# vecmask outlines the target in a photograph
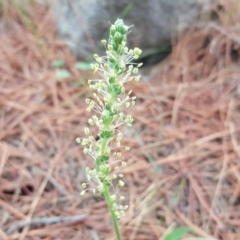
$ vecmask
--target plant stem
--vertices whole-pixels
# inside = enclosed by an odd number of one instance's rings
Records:
[[[113,224],[115,233],[117,238],[117,240],[122,240],[122,236],[120,231],[118,221],[115,215],[115,214],[112,204],[113,206],[111,199],[109,191],[109,187],[105,184],[104,185],[104,195],[108,205],[109,211],[110,211]]]

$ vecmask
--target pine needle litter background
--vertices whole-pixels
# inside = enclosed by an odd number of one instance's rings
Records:
[[[174,227],[187,226],[192,229],[192,233],[185,236],[193,236],[223,240],[240,240],[240,51],[239,1],[221,0],[221,7],[214,9],[214,13],[218,16],[218,20],[203,27],[193,29],[181,39],[168,59],[154,67],[148,75],[144,74],[140,83],[130,85],[138,99],[136,105],[131,113],[135,121],[134,127],[124,132],[126,143],[133,148],[125,157],[128,165],[125,169],[126,185],[122,190],[130,207],[126,215],[121,221],[121,226],[125,239],[152,240],[163,239]],[[88,119],[84,98],[91,94],[88,89],[87,80],[94,77],[91,71],[82,71],[74,68],[76,60],[64,43],[58,40],[51,13],[46,5],[36,4],[28,7],[29,18],[22,16],[20,10],[11,11],[11,22],[1,27],[0,42],[0,239],[6,240],[45,239],[43,240],[64,239],[114,239],[111,229],[106,203],[100,196],[90,193],[80,197],[81,183],[85,181],[85,167],[90,159],[83,155],[81,147],[77,145],[75,139],[82,135]],[[66,79],[57,78],[56,69],[51,63],[58,58],[64,60],[68,75]]]

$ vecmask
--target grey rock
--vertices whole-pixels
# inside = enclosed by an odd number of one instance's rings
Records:
[[[212,0],[57,0],[53,8],[56,17],[57,27],[60,37],[69,45],[71,49],[78,58],[90,59],[94,53],[102,53],[101,45],[99,44],[102,39],[107,39],[110,23],[114,23],[117,18],[123,18],[124,22],[129,26],[134,25],[128,39],[130,47],[138,46],[145,51],[160,48],[168,47],[171,43],[172,36],[179,28],[184,29],[190,26],[196,22],[201,13],[206,11],[209,7]]]

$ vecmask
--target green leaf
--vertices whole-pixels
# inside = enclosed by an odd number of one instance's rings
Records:
[[[128,3],[127,5],[120,14],[121,17],[123,18],[127,16],[131,10],[134,5],[133,3]]]
[[[60,81],[69,77],[71,76],[69,75],[71,75],[69,71],[65,69],[60,69],[62,70],[58,70],[56,73],[56,79]]]
[[[82,62],[78,62],[75,64],[75,68],[79,69],[80,70],[91,70],[92,69],[91,64],[93,63]]]
[[[164,240],[180,240],[183,235],[186,235],[184,234],[192,232],[192,229],[188,227],[178,227],[180,228],[176,228],[172,230],[172,232],[165,237]]]
[[[59,59],[57,60],[52,61],[51,66],[55,67],[59,67],[59,68],[64,66],[65,63],[64,60]]]
[[[182,179],[180,184],[178,186],[176,192],[175,192],[173,197],[172,198],[170,202],[170,205],[171,207],[176,205],[177,204],[184,189],[186,185],[186,179]]]

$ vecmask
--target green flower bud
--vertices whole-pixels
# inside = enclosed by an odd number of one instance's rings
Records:
[[[106,131],[102,131],[100,134],[100,137],[103,138],[108,139],[113,137],[113,132],[112,131],[104,130]]]
[[[116,29],[115,25],[112,25],[110,29],[110,35],[114,35],[116,31]]]

